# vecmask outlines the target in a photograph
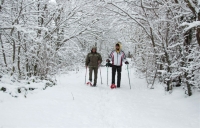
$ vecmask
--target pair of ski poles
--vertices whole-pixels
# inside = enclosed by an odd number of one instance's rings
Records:
[[[102,82],[102,78],[100,64],[98,67],[100,71],[101,83],[102,85],[103,83]],[[86,68],[85,79],[85,83],[86,85],[86,81],[87,71],[87,67]]]
[[[127,63],[127,68],[128,74],[129,84],[131,90],[130,78],[128,65]],[[108,84],[108,65],[107,67],[107,86]]]
[[[127,69],[129,82],[130,89],[131,89],[130,78],[129,69],[127,64]],[[101,69],[99,65],[100,74],[101,80],[101,84],[103,84],[102,81]],[[108,84],[108,65],[107,67],[107,86]],[[87,67],[86,68],[85,79],[85,83],[86,85],[86,81],[87,71]]]

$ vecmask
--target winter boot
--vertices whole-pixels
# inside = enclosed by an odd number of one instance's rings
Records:
[[[96,87],[96,84],[93,84],[92,87]]]

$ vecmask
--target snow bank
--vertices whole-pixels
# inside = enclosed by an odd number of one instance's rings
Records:
[[[26,98],[29,93],[31,94],[37,92],[36,90],[44,90],[48,87],[51,87],[55,85],[55,84],[52,80],[51,82],[46,80],[39,80],[35,78],[34,78],[27,80],[17,80],[13,77],[7,76],[9,75],[5,75],[1,78],[0,85],[0,91],[4,91],[2,92],[9,94],[13,97],[17,97],[15,98],[22,96]]]

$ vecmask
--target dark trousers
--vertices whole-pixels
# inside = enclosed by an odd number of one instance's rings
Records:
[[[92,74],[94,70],[94,84],[98,83],[97,82],[97,77],[98,71],[98,67],[90,67],[89,70],[89,80],[92,81]]]
[[[117,66],[113,65],[112,68],[112,84],[115,84],[115,75],[117,70],[117,87],[120,87],[121,77],[121,71],[122,67],[121,66]]]

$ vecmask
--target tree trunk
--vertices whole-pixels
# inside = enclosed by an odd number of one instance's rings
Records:
[[[190,96],[192,95],[191,84],[189,82],[190,78],[187,72],[186,71],[185,75],[187,88],[186,93],[189,97]]]
[[[21,46],[19,46],[18,49],[18,63],[17,64],[20,77],[21,75],[20,62],[20,52]]]
[[[190,53],[190,49],[189,48],[191,44],[192,38],[192,30],[187,31],[184,35],[184,41],[185,51],[187,55],[187,57]],[[192,94],[191,88],[191,84],[189,82],[191,79],[192,78],[188,76],[190,76],[188,73],[188,71],[185,71],[185,76],[187,88],[186,92],[188,93],[185,93],[189,96],[193,95]],[[184,58],[184,67],[187,67],[189,60],[190,59]]]
[[[199,45],[200,47],[200,27],[197,27],[196,38],[197,38],[197,42]],[[200,21],[200,11],[198,14],[198,21]]]
[[[15,70],[14,61],[15,63],[15,56],[16,52],[15,54],[16,48],[16,43],[14,39],[12,39],[13,45],[13,54],[12,59],[13,63],[12,72],[11,74],[12,76]],[[12,37],[14,30],[14,28],[12,28],[10,36],[11,35]]]
[[[3,43],[2,39],[2,35],[0,33],[0,38],[2,50],[4,61],[6,68],[7,66],[6,56],[5,53]]]
[[[184,0],[187,4],[187,5],[192,12],[195,18],[195,20],[200,21],[200,11],[198,12],[197,13],[195,9],[192,5],[192,3],[189,3],[194,1]],[[198,45],[200,46],[200,29],[198,26],[196,32],[196,37]],[[197,2],[195,3],[198,8],[199,8],[197,4]]]
[[[0,5],[0,12],[2,12],[2,7],[4,3],[4,0],[1,0]]]
[[[167,79],[168,77],[167,86],[167,91],[168,91],[172,90],[172,86],[170,86],[171,84],[171,75],[170,77],[171,72],[171,68],[170,67],[171,63],[170,58],[170,53],[166,50],[168,50],[168,46],[170,42],[169,43],[168,37],[169,39],[169,33],[170,29],[169,31],[170,25],[168,21],[166,24],[167,26],[165,38],[165,46],[163,45],[164,52],[165,54],[165,58],[168,65],[167,66],[167,72],[168,74]],[[169,11],[168,9],[166,16],[169,20]]]
[[[18,53],[18,60],[17,65],[19,74],[19,78],[21,75],[20,62],[20,48],[21,50],[20,42],[21,44],[20,32],[18,32],[18,38],[19,42]]]

